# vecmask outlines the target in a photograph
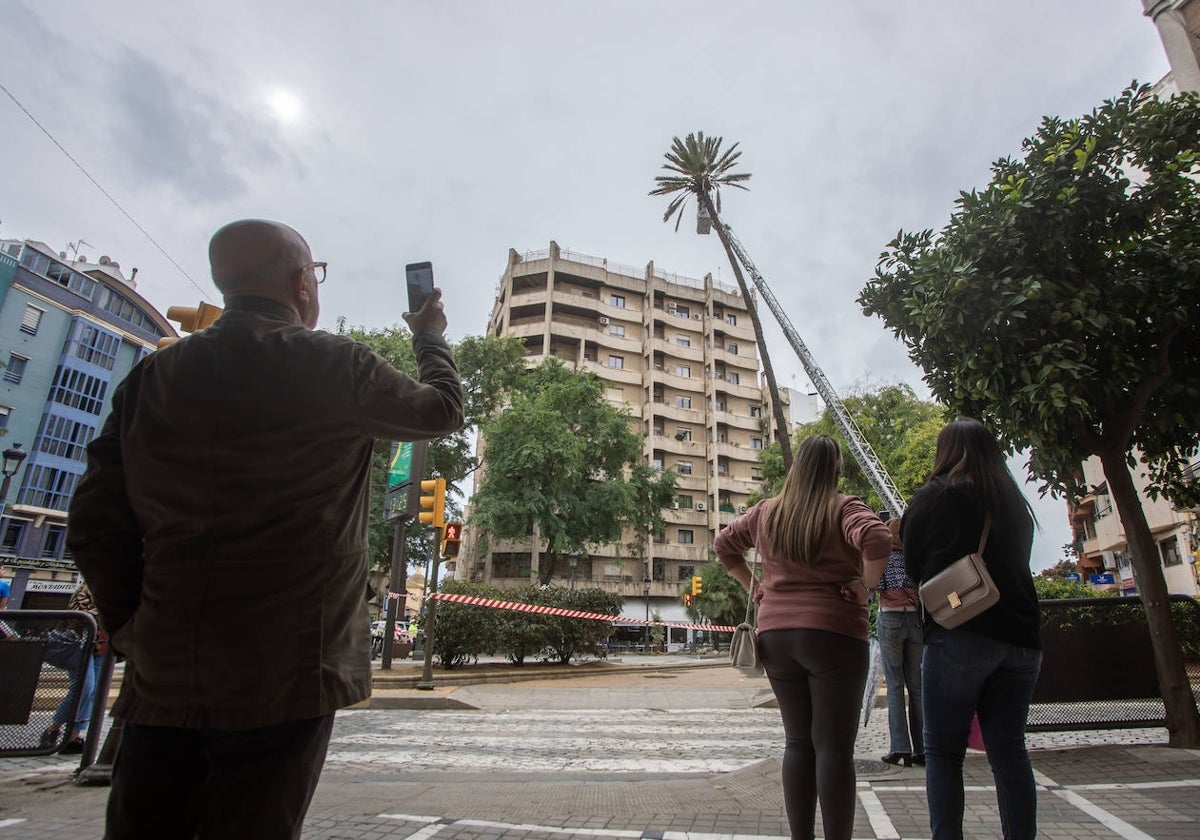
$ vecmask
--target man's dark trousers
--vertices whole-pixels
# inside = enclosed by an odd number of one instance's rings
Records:
[[[306,719],[246,731],[215,731],[150,726],[126,723],[114,768],[107,813],[105,840],[239,840],[297,840],[325,760],[334,718],[332,713],[318,718]]]

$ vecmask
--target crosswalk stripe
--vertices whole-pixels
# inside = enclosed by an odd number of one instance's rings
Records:
[[[1121,819],[1110,812],[1096,805],[1073,789],[1061,786],[1043,773],[1035,769],[1034,774],[1037,781],[1065,801],[1071,804],[1126,840],[1154,840],[1153,837]]]

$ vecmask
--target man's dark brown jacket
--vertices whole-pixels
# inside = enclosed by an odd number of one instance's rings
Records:
[[[451,433],[463,423],[462,387],[447,344],[436,335],[414,337],[420,382],[397,371],[368,348],[345,337],[305,329],[290,310],[263,298],[234,298],[216,324],[144,359],[114,392],[111,416],[88,449],[89,465],[69,508],[68,546],[93,593],[114,647],[128,658],[115,716],[147,725],[236,730],[319,716],[366,698],[370,692],[367,538],[371,454],[374,438],[416,441]]]

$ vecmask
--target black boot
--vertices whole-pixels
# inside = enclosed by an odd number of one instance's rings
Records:
[[[883,762],[894,765],[901,765],[906,768],[912,766],[913,757],[911,753],[893,752],[881,758]]]

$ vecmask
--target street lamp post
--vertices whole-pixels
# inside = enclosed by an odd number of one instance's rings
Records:
[[[0,472],[3,476],[3,480],[0,484],[0,529],[3,529],[3,517],[7,504],[7,498],[13,476],[17,473],[28,454],[19,443],[15,443],[12,447],[0,453],[2,460],[0,464]],[[24,568],[15,568],[13,580],[9,594],[9,606],[14,609],[20,608],[24,599],[24,595],[29,576],[29,570]],[[4,530],[0,530],[1,538]]]
[[[0,455],[3,459],[0,471],[3,476],[3,481],[0,485],[0,506],[6,505],[11,480],[18,470],[28,454],[21,443],[15,443],[12,447],[3,451]]]

